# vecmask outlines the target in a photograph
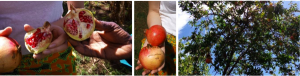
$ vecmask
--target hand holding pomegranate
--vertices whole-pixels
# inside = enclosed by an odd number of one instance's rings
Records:
[[[43,45],[37,45],[42,42],[43,42],[43,40],[47,40],[47,39],[52,36],[48,36],[48,34],[42,34],[41,36],[37,35],[36,34],[37,38],[41,38],[42,39],[38,39],[42,41],[35,41],[34,46],[35,44],[35,47],[42,47],[46,49],[44,50],[42,50],[38,52],[31,51],[29,50],[33,50],[31,49],[28,50],[31,52],[33,52],[34,53],[33,58],[37,59],[41,59],[50,55],[57,52],[64,50],[66,50],[68,46],[67,41],[67,36],[63,29],[59,27],[59,23],[52,23],[50,27],[49,25],[50,30],[46,30],[40,29],[41,30],[36,29],[36,31],[34,28],[27,24],[24,25],[24,30],[28,33],[32,32],[32,31],[36,33],[40,31],[40,33],[45,32],[51,32],[51,33],[53,37],[48,43],[48,40],[45,44],[49,43],[49,46]],[[26,45],[29,45],[28,41],[29,42],[31,42],[27,40],[27,42],[26,42],[26,37],[25,40]],[[33,48],[35,48],[32,45],[34,44],[31,44],[30,46]],[[33,36],[34,34],[34,33],[32,34]]]
[[[137,62],[138,66],[134,69],[139,70],[145,68],[145,71],[142,73],[142,75],[145,75],[151,72],[151,74],[153,74],[158,72],[164,68],[164,65],[165,65],[165,61],[162,62],[161,66],[159,66],[159,68],[156,69],[152,69],[152,68],[156,68],[156,67],[149,67],[149,68],[148,67],[147,68],[143,67],[143,65],[141,63],[140,60]],[[156,50],[156,51],[162,51],[164,55],[165,54],[165,44],[163,43],[157,47],[161,50]],[[144,45],[143,45],[143,48],[146,48],[149,43],[148,43],[148,40],[145,40]],[[158,63],[158,65],[160,65],[160,63],[159,62],[155,62]],[[150,49],[150,48],[147,48],[147,49]],[[139,58],[141,57],[141,54]],[[148,60],[148,61],[151,61],[151,60]],[[152,70],[149,70],[151,68]],[[151,51],[151,50],[150,50]],[[162,58],[162,57],[161,57]],[[151,63],[150,64],[151,64]],[[146,64],[147,65],[147,64]]]
[[[88,39],[81,41],[74,40],[74,39],[69,37],[68,40],[72,45],[75,49],[75,50],[84,55],[88,56],[101,58],[106,59],[118,59],[131,58],[132,53],[132,39],[130,35],[118,25],[116,23],[112,22],[108,22],[95,20],[95,29],[100,30],[98,31],[94,31],[90,37]]]

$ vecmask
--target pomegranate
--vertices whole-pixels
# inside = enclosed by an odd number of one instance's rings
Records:
[[[159,47],[155,46],[152,47],[148,46],[149,47],[143,47],[140,52],[139,55],[139,60],[142,66],[146,69],[151,70],[155,70],[159,68],[164,62],[165,58],[165,56],[163,52]]]
[[[212,63],[212,59],[210,58],[206,58],[205,62],[206,60],[206,63],[210,64],[208,63]]]
[[[0,36],[0,42],[1,40],[0,45],[0,73],[4,73],[11,72],[16,68],[17,68],[20,63],[22,54],[21,55],[21,51],[20,47],[22,47],[13,39],[8,37]]]
[[[292,40],[296,39],[292,36],[290,36],[290,39]]]
[[[161,44],[165,41],[166,37],[166,32],[164,28],[160,25],[154,25],[149,28],[151,29],[146,29],[145,32],[146,38],[147,36],[147,41],[153,46],[157,46]]]
[[[90,37],[90,36],[93,32],[95,28],[95,21],[92,13],[88,10],[83,8],[79,8],[75,9],[75,7],[71,5],[71,9],[65,17],[64,24],[63,29],[64,27],[65,32],[72,38],[75,40],[80,41],[82,41]]]
[[[209,64],[210,63],[212,63],[212,59],[210,54],[208,54],[207,53],[205,62]]]
[[[52,40],[52,36],[53,37],[51,32],[50,27],[51,26],[49,22],[46,21],[43,27],[40,27],[36,29],[26,33],[25,35],[25,39],[24,37],[26,48],[27,48],[29,52],[36,54],[37,54],[45,50],[50,44]]]

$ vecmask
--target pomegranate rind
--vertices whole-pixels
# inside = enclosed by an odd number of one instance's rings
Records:
[[[165,60],[165,56],[163,52],[159,47],[155,46],[151,47],[143,47],[140,52],[139,55],[139,60],[141,64],[143,67],[144,68],[150,70],[156,70],[163,64]],[[149,52],[151,51],[157,51],[155,52]]]
[[[0,48],[0,73],[6,73],[11,72],[16,68],[17,68],[21,61],[22,56],[21,52],[21,48],[19,47],[21,47],[14,39],[6,37],[0,36],[0,40],[4,40],[5,41],[1,41],[0,46],[1,50]],[[14,46],[16,47],[11,47]],[[9,41],[10,40],[12,41]],[[13,51],[10,51],[11,50]]]
[[[31,31],[26,33],[24,38],[25,44],[26,47],[28,51],[32,53],[37,54],[41,52],[42,52],[47,49],[50,44],[52,40],[53,36],[50,30],[50,26],[51,26],[49,22],[46,22],[43,27],[40,27]],[[44,39],[46,40],[43,40],[36,45],[38,46],[34,47],[34,48],[26,43],[26,39],[32,36],[33,34],[34,33],[38,30],[36,29],[41,29],[41,32],[46,32],[51,35],[50,36],[50,37]]]
[[[74,20],[79,22],[79,25],[77,27],[78,32],[77,35],[74,35],[70,33],[67,31],[67,27],[66,27],[68,23],[65,24],[65,23],[64,24],[64,29],[65,31],[68,35],[69,36],[73,39],[77,41],[82,41],[88,39],[92,34],[95,29],[95,20],[93,15],[92,12],[86,9],[82,8],[75,8],[77,9],[68,11],[68,13],[65,17],[65,18],[64,22],[67,22],[69,21],[67,20],[73,19],[74,19]],[[79,16],[74,16],[77,15],[78,15],[80,11],[84,11],[87,12],[83,15],[87,15],[92,17],[92,24],[90,24],[91,26],[87,29],[86,27],[87,23],[81,22],[80,21]],[[81,31],[82,38],[79,37],[80,33]]]

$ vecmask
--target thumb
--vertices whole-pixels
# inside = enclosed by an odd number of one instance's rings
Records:
[[[27,32],[34,30],[34,28],[27,24],[24,25],[24,30]]]
[[[108,32],[113,31],[118,28],[119,30],[121,27],[119,25],[113,22],[109,22],[103,21],[95,20],[95,29],[102,31],[107,31]]]
[[[11,27],[7,27],[3,30],[0,30],[0,36],[9,36],[11,34],[12,30],[12,28]]]

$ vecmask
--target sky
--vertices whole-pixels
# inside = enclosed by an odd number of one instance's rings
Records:
[[[180,9],[178,5],[177,8],[178,9],[180,10],[177,10],[177,16],[178,14],[177,19],[178,17],[177,24],[177,28],[179,36],[178,37],[179,39],[178,40],[182,38],[182,37],[186,37],[192,35],[192,33],[194,29],[194,28],[189,25],[188,22],[192,20],[193,18],[190,14],[185,11],[182,11],[181,8]],[[289,8],[290,4],[289,6],[290,1],[283,1],[283,7],[285,8]],[[298,4],[297,6],[300,11],[300,1],[293,1],[293,3],[297,3]],[[212,67],[209,72],[210,74],[215,75],[215,72],[213,71],[213,67]],[[272,74],[266,73],[264,70],[263,74],[266,75],[270,75]],[[300,15],[300,13],[295,13],[296,16]],[[276,1],[272,1],[270,2],[277,3],[277,1]],[[278,72],[273,72],[277,75],[278,75]],[[207,9],[207,7],[203,6],[203,8]],[[277,67],[275,70],[279,70]],[[298,74],[296,73],[296,75],[300,75]],[[212,57],[214,57],[213,55]]]

